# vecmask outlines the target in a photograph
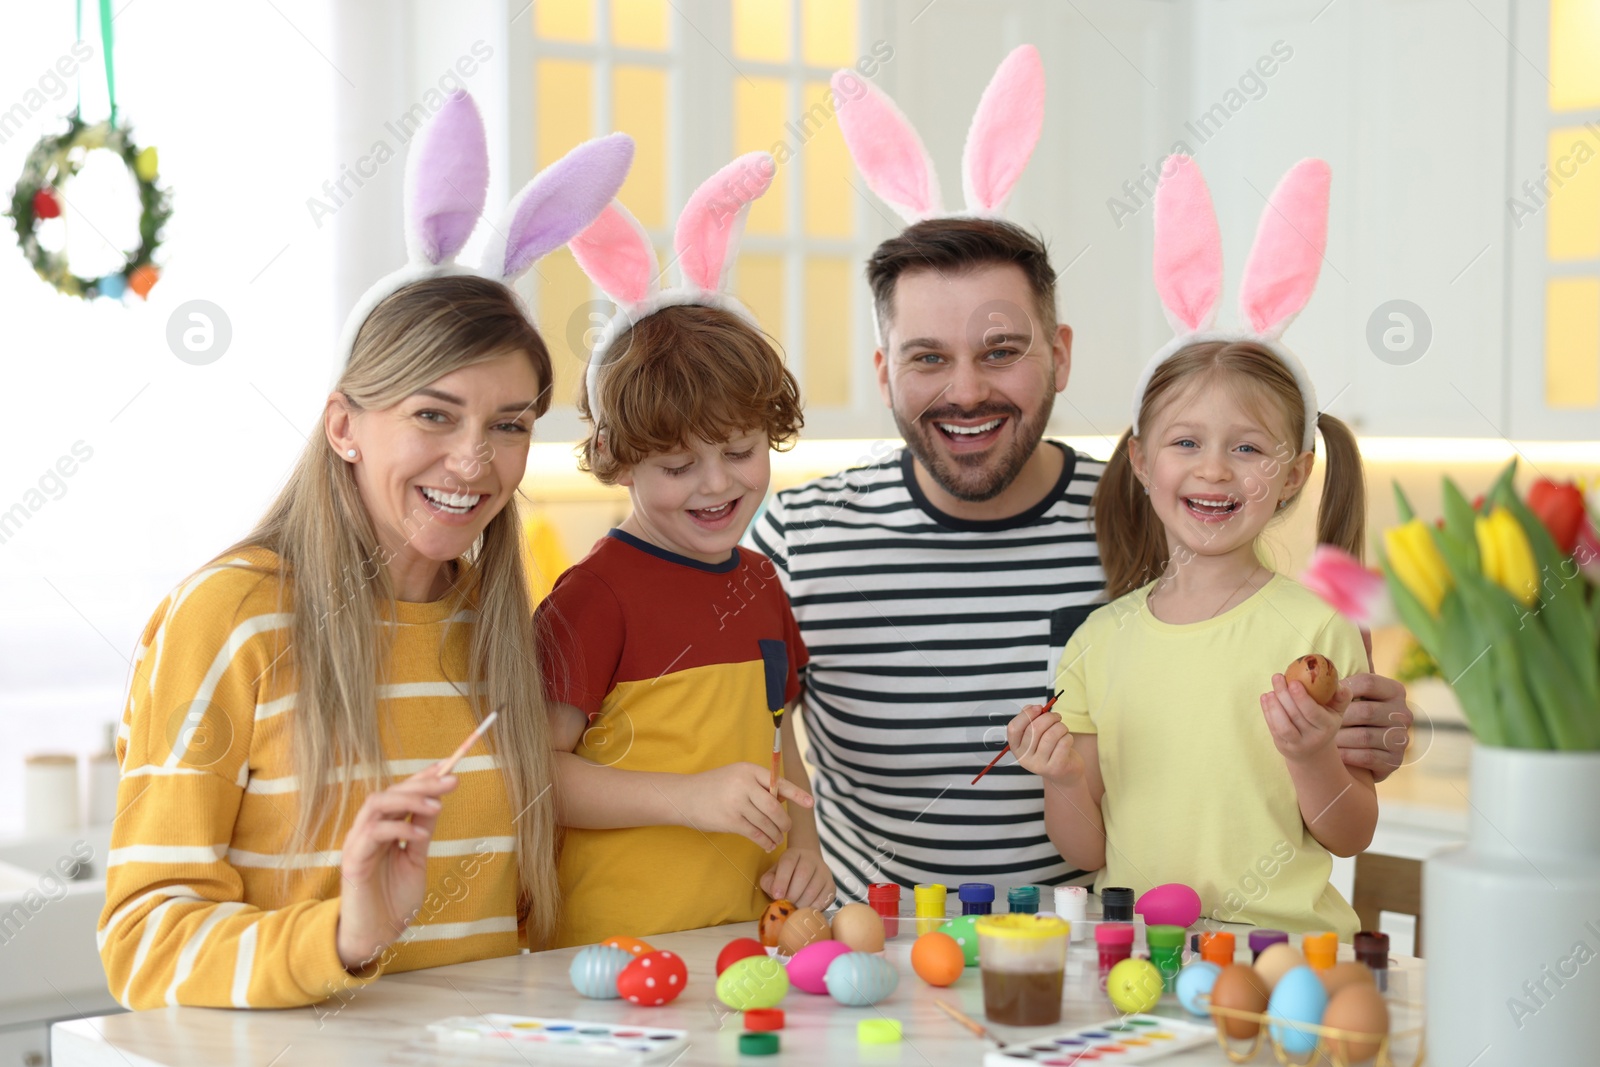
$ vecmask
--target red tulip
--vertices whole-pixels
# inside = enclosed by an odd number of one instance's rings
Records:
[[[1583,495],[1573,482],[1555,483],[1541,477],[1532,485],[1527,498],[1528,507],[1546,527],[1560,552],[1566,555],[1572,554],[1578,541],[1580,531],[1586,522],[1586,511]]]
[[[32,206],[35,217],[39,219],[51,219],[61,216],[61,205],[54,191],[50,189],[40,189],[35,193]]]

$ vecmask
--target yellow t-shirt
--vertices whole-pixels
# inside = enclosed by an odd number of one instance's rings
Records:
[[[1329,883],[1331,856],[1304,825],[1285,759],[1274,745],[1257,697],[1271,688],[1271,678],[1298,657],[1315,651],[1329,658],[1343,676],[1368,670],[1359,630],[1294,580],[1276,574],[1257,594],[1217,617],[1193,624],[1173,625],[1157,619],[1146,604],[1151,585],[1134,591],[1096,611],[1076,631],[1064,650],[1055,685],[1063,693],[1055,707],[1073,733],[1098,734],[1099,766],[1105,787],[1102,808],[1108,842],[1106,867],[1098,874],[1095,887],[1128,886],[1137,894],[1169,881],[1190,885],[1200,894],[1205,918],[1297,932],[1332,930],[1348,942],[1360,925],[1353,909]]]

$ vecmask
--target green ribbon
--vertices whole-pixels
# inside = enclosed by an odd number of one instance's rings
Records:
[[[111,9],[111,0],[99,0],[99,13],[111,126],[115,126],[117,118],[117,104],[115,87],[114,60],[113,15]],[[83,39],[82,18],[83,0],[76,0],[76,39]],[[78,88],[78,110],[81,115],[81,77]]]

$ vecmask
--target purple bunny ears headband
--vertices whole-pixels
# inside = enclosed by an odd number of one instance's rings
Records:
[[[1302,452],[1314,451],[1318,408],[1313,381],[1300,360],[1279,340],[1283,332],[1308,302],[1319,275],[1327,234],[1330,170],[1326,162],[1316,159],[1301,160],[1284,175],[1264,209],[1242,279],[1238,306],[1244,327],[1230,330],[1214,327],[1223,287],[1221,236],[1208,188],[1194,159],[1181,154],[1168,157],[1154,199],[1154,272],[1157,291],[1176,335],[1155,354],[1141,375],[1133,398],[1133,434],[1139,435],[1139,412],[1154,371],[1180,350],[1194,344],[1212,341],[1252,341],[1273,353],[1295,377],[1306,408]]]
[[[1002,62],[981,97],[968,132],[961,162],[966,216],[998,217],[1031,156],[1042,130],[1045,89],[1042,61],[1034,45],[1016,47]],[[872,191],[908,223],[955,214],[945,211],[933,162],[913,126],[889,97],[850,69],[835,72],[830,83],[840,102],[836,115],[850,154]]]
[[[347,317],[339,344],[340,367],[348,363],[358,333],[375,307],[385,298],[415,281],[457,275],[481,276],[511,285],[543,256],[566,243],[594,219],[619,190],[631,165],[635,145],[628,135],[617,133],[581,144],[533,178],[508,204],[479,265],[471,266],[455,262],[484,212],[489,178],[485,128],[476,104],[465,91],[456,91],[418,134],[407,161],[403,197],[407,263],[369,287]]]
[[[645,229],[627,209],[614,200],[602,209],[592,223],[569,242],[574,258],[587,275],[619,308],[601,332],[589,361],[585,379],[591,416],[597,425],[600,417],[597,389],[601,367],[619,334],[643,318],[669,306],[694,304],[727,310],[755,325],[754,317],[728,290],[750,204],[766,192],[777,170],[769,153],[753,151],[734,160],[704,182],[689,199],[681,213],[674,234],[675,259],[680,277],[679,285],[661,288],[654,248]]]

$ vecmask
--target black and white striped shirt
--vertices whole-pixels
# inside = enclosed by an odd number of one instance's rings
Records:
[[[1091,497],[1105,464],[1067,448],[1061,477],[1045,499],[1021,515],[998,521],[964,521],[937,510],[916,485],[910,453],[899,447],[871,463],[780,492],[753,525],[746,541],[774,559],[809,651],[802,718],[810,742],[817,821],[823,850],[843,896],[864,898],[866,884],[989,881],[999,886],[1060,884],[1081,875],[1063,862],[1045,833],[1041,782],[1008,757],[974,787],[969,781],[1005,745],[1004,726],[1022,705],[1046,700],[1057,660],[1070,632],[1104,599],[1104,580],[1090,519]]]

